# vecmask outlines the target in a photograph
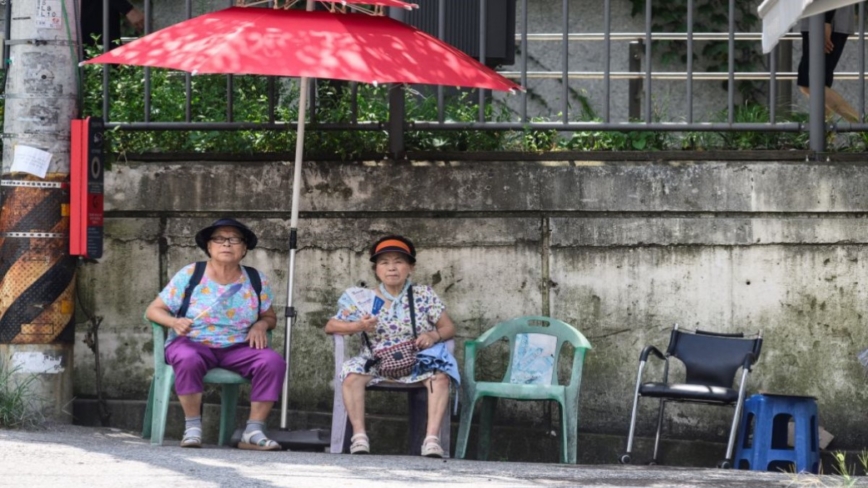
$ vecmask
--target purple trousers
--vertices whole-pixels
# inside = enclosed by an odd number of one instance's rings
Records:
[[[167,363],[173,367],[175,374],[175,390],[178,395],[200,394],[203,390],[203,379],[208,370],[219,367],[235,372],[250,380],[252,386],[250,398],[252,402],[273,402],[279,400],[286,371],[286,363],[280,355],[271,349],[253,349],[247,343],[239,344],[225,348],[213,348],[190,340],[186,337],[177,337],[167,347],[165,353]]]

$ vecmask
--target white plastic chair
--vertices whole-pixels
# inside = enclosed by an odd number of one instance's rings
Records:
[[[428,391],[423,384],[419,383],[410,385],[390,383],[382,383],[367,387],[367,390],[376,391],[405,392],[408,396],[410,435],[409,455],[421,455],[421,446],[425,436],[427,421],[427,401]],[[346,357],[346,342],[344,336],[334,334],[333,338],[335,347],[334,394],[330,453],[348,453],[352,431],[342,396],[341,381],[340,377],[342,366]],[[450,457],[451,425],[450,411],[448,409],[442,420],[440,430],[440,441],[446,458]],[[450,352],[454,354],[454,340],[450,339],[444,343]]]

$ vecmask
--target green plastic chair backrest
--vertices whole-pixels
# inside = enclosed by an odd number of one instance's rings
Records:
[[[557,339],[554,348],[553,365],[549,384],[558,384],[557,367],[560,352],[565,342],[569,342],[575,349],[575,357],[570,380],[571,384],[578,380],[578,366],[583,359],[586,350],[592,349],[590,342],[577,330],[571,325],[556,319],[540,316],[528,316],[512,319],[498,324],[487,331],[475,341],[480,348],[485,348],[505,338],[509,340],[509,363],[502,382],[511,382],[513,375],[519,372],[516,355],[516,342],[523,340],[521,336],[536,334],[548,335]]]

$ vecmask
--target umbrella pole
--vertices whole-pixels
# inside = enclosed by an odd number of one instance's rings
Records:
[[[282,389],[280,427],[284,431],[287,427],[289,384],[290,356],[291,335],[293,324],[297,315],[296,309],[293,305],[293,297],[295,262],[297,243],[298,210],[300,198],[300,189],[302,182],[302,166],[306,108],[309,78],[301,78],[299,102],[299,109],[296,150],[292,191],[290,229],[288,271],[286,322],[284,350],[284,356],[287,367]]]
[[[281,403],[280,430],[287,430],[288,420],[288,412],[291,341],[292,328],[298,313],[293,305],[293,295],[295,264],[297,245],[297,232],[300,196],[302,180],[302,168],[307,101],[309,78],[303,76],[300,80],[300,90],[299,94],[297,136],[292,189],[290,230],[289,247],[286,321],[284,348],[284,356],[287,367],[282,388]],[[306,10],[311,12],[314,8],[314,0],[307,0]]]
[[[290,449],[304,448],[317,450],[327,448],[330,444],[330,434],[327,430],[317,429],[302,431],[288,431],[289,378],[291,358],[291,337],[293,325],[298,314],[293,304],[293,299],[295,260],[297,245],[297,233],[299,206],[302,180],[302,171],[303,149],[305,126],[305,117],[309,79],[303,77],[300,84],[299,109],[296,150],[292,191],[288,268],[287,303],[285,314],[286,318],[286,325],[284,347],[284,357],[287,364],[284,381],[282,387],[280,425],[279,430],[269,432],[268,437],[275,441],[285,448]],[[232,437],[230,443],[235,446],[241,440],[242,429],[237,429]]]

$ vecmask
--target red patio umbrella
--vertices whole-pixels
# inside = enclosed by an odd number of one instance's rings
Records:
[[[120,64],[174,69],[199,74],[249,74],[275,76],[324,78],[371,83],[405,83],[455,86],[510,91],[520,87],[452,46],[411,26],[387,17],[355,14],[339,15],[329,12],[240,7],[232,7],[191,19],[155,32],[89,60],[85,64]]]
[[[521,88],[454,47],[406,24],[381,16],[312,11],[314,0],[307,0],[307,11],[272,8],[233,7],[197,17],[150,34],[84,62],[84,64],[121,64],[173,69],[199,74],[246,74],[291,77],[301,77],[298,130],[292,191],[288,270],[287,307],[292,310],[298,214],[301,184],[305,113],[308,77],[375,83],[401,83],[443,85],[511,91]],[[289,435],[273,437],[284,445],[327,445],[328,441],[315,434],[293,438]],[[281,430],[286,431],[289,375],[287,373],[281,403]],[[291,336],[294,312],[287,315],[284,354],[289,368]],[[391,5],[404,4],[398,0],[347,0],[341,3]]]

